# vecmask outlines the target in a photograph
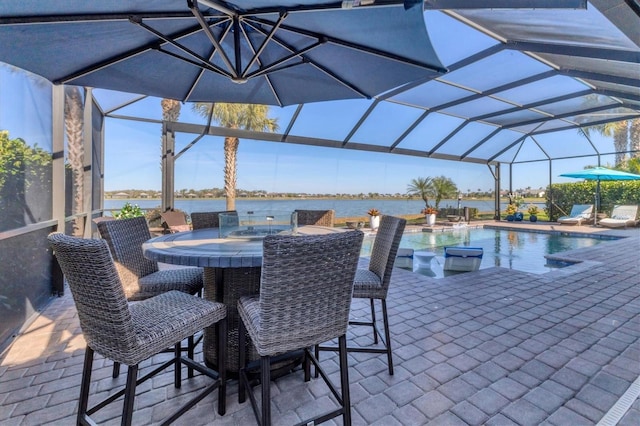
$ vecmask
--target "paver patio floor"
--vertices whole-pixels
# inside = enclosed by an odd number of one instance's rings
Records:
[[[388,299],[396,374],[388,375],[384,355],[349,354],[353,424],[359,425],[514,425],[587,425],[610,419],[608,410],[631,397],[630,408],[624,407],[618,425],[640,425],[640,403],[631,391],[640,383],[640,233],[636,228],[624,233],[631,237],[561,254],[564,259],[574,259],[582,263],[539,275],[496,267],[437,280],[396,268]],[[0,361],[0,424],[7,425],[74,424],[84,351],[84,342],[69,291],[63,297],[55,299],[29,327],[5,350]],[[290,425],[333,404],[330,394],[319,379],[304,383],[301,370],[277,380],[272,386],[274,424]],[[193,392],[206,386],[208,378],[184,379],[181,390],[172,387],[173,373],[170,369],[139,387],[134,416],[134,424],[155,424]],[[175,423],[193,426],[208,424],[256,424],[249,403],[237,403],[237,382],[230,381],[227,412],[222,418],[215,413],[216,394],[211,394]],[[95,360],[92,395],[106,395],[118,384],[124,384],[125,373],[112,380],[111,361]],[[118,424],[121,405],[117,403],[98,414],[96,419],[107,424]],[[321,361],[334,379],[338,378],[337,355],[323,351]],[[352,328],[348,336],[352,343],[371,345],[368,329]],[[355,300],[351,314],[358,317],[368,312],[367,302]],[[143,364],[145,370],[168,356],[162,354]]]

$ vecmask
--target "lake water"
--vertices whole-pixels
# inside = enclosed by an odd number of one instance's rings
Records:
[[[382,214],[399,215],[419,214],[424,205],[422,200],[410,200],[328,199],[295,199],[291,200],[273,199],[254,199],[248,200],[236,199],[236,208],[239,212],[268,210],[275,211],[292,211],[296,209],[321,210],[334,209],[337,217],[355,217],[366,216],[368,209],[377,208]],[[193,212],[204,211],[226,211],[226,201],[222,199],[176,199],[175,207],[189,214]],[[127,201],[144,209],[159,207],[161,201],[142,199],[129,200],[123,199],[104,199],[105,210],[114,209],[119,210]],[[482,212],[492,212],[495,208],[492,200],[480,200],[462,199],[461,207],[477,208]],[[443,200],[440,204],[440,208],[449,207],[457,208],[458,204],[457,200]],[[501,203],[501,212],[505,209],[507,203]],[[545,204],[541,203],[538,207],[543,208]]]
[[[539,274],[549,272],[561,266],[556,264],[548,264],[544,256],[550,254],[596,245],[607,241],[599,238],[573,237],[551,234],[485,229],[471,229],[467,228],[444,232],[419,232],[405,233],[401,241],[400,247],[434,252],[436,255],[428,266],[422,266],[414,259],[414,270],[425,275],[439,278],[452,273],[443,271],[444,261],[444,246],[453,246],[480,247],[484,250],[480,268],[501,267]],[[370,234],[365,237],[363,245],[363,256],[369,256],[374,240],[374,235]]]

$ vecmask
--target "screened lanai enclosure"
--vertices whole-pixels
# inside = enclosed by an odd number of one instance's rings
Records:
[[[69,1],[55,7],[29,2],[4,2],[0,7],[0,273],[0,348],[53,296],[63,291],[62,281],[45,238],[52,230],[92,237],[92,218],[102,216],[105,178],[105,156],[112,146],[127,146],[122,156],[144,159],[153,169],[151,185],[162,193],[161,209],[173,208],[177,179],[194,165],[180,165],[201,155],[222,156],[222,138],[233,135],[266,153],[280,152],[270,173],[277,176],[277,163],[295,161],[290,154],[311,146],[315,155],[336,158],[326,172],[327,179],[337,181],[338,159],[376,152],[381,163],[423,160],[425,169],[441,161],[461,162],[490,177],[495,193],[511,186],[513,177],[527,165],[537,164],[552,184],[568,160],[583,159],[585,165],[603,165],[640,154],[640,3],[636,0],[486,1],[479,10],[474,1],[282,1],[278,8],[265,1],[168,1],[143,2],[115,1]],[[264,132],[225,128],[192,111],[192,102],[250,102],[270,104],[269,115],[278,121],[278,131]],[[615,123],[626,132],[624,141],[594,137],[598,131],[580,132],[581,128]],[[364,16],[393,15],[388,28],[374,28],[353,17],[368,10]],[[134,162],[125,177],[134,185],[142,170]],[[292,86],[294,95],[281,94],[281,87]],[[394,30],[406,18],[413,24]],[[222,176],[222,168],[206,172]]]

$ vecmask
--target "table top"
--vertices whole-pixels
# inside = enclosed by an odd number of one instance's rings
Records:
[[[250,267],[258,267],[262,265],[263,239],[239,238],[219,238],[219,232],[217,228],[210,228],[169,234],[150,239],[142,245],[145,257],[158,262],[188,266],[229,268]],[[305,235],[315,235],[346,231],[345,229],[309,225],[298,228],[298,234]]]

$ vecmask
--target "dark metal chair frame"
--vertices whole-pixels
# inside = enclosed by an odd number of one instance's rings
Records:
[[[314,365],[316,373],[320,374],[338,403],[338,408],[304,421],[300,425],[315,424],[342,415],[344,425],[351,425],[351,414],[346,340],[353,281],[356,272],[363,235],[361,231],[350,231],[336,234],[303,236],[283,236],[277,235],[265,237],[260,294],[242,297],[238,303],[239,321],[239,366],[245,366],[240,369],[238,394],[241,404],[246,398],[246,388],[251,389],[249,374],[256,370],[260,370],[259,379],[261,390],[261,409],[253,392],[249,390],[249,396],[256,419],[261,426],[271,425],[270,396],[271,366],[293,353],[303,351],[304,381],[310,381],[310,362]],[[310,349],[323,342],[337,338],[339,347],[341,393],[333,384]],[[261,358],[247,365],[245,332],[249,337]]]
[[[190,294],[200,294],[203,287],[203,268],[187,268],[160,270],[156,262],[145,258],[142,249],[142,244],[151,238],[151,234],[144,216],[135,218],[101,221],[96,224],[102,238],[106,241],[112,256],[128,301],[140,301],[163,293],[167,291],[176,290]],[[195,345],[200,341],[189,337],[186,349],[188,357],[193,358]],[[117,361],[114,365],[112,377],[116,378],[119,374],[120,367]],[[188,377],[193,377],[193,370],[188,368]]]
[[[71,291],[78,313],[81,328],[87,343],[80,389],[77,424],[94,425],[94,420],[90,416],[124,395],[121,424],[129,426],[132,422],[136,387],[169,366],[174,365],[174,386],[180,389],[182,364],[214,379],[214,383],[208,386],[167,418],[162,424],[170,424],[214,390],[218,389],[218,413],[224,416],[226,409],[226,378],[225,367],[226,306],[177,291],[167,292],[132,305],[128,303],[105,240],[77,238],[55,233],[48,237]],[[89,408],[89,398],[94,352],[129,366],[125,387]],[[181,340],[214,323],[221,337],[217,355],[221,366],[218,373],[181,355]],[[161,352],[168,346],[174,346],[174,357],[138,379],[139,363]]]
[[[393,359],[387,306],[386,301],[394,264],[406,223],[405,219],[392,216],[383,215],[375,238],[368,269],[358,269],[354,282],[353,298],[366,298],[370,300],[371,321],[350,321],[348,325],[359,326],[367,326],[372,327],[374,344],[382,343],[384,347],[380,348],[359,347],[349,346],[347,352],[374,353],[382,353],[387,355],[388,370],[390,375],[394,375],[393,366]],[[384,336],[377,327],[375,300],[380,300],[381,304]],[[324,346],[317,346],[315,352],[318,357],[321,350],[335,351],[336,347]]]

